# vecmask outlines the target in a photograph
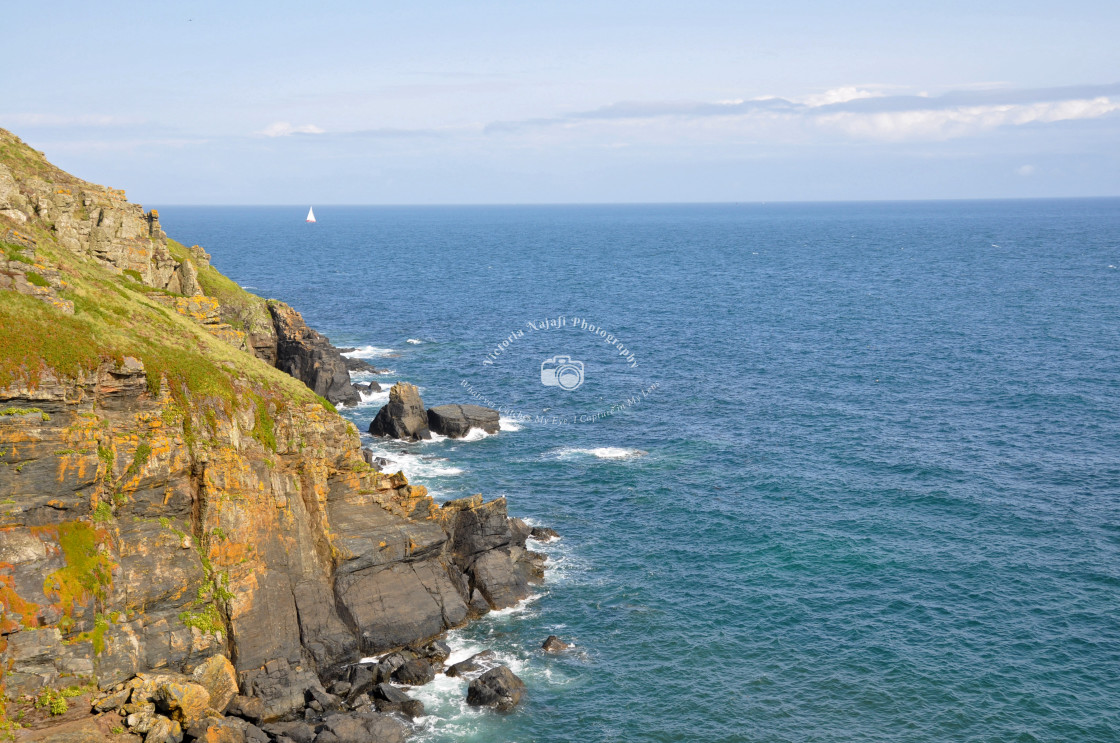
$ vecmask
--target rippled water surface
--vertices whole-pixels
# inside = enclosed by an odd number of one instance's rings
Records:
[[[304,225],[305,208],[160,208],[164,227],[181,242],[204,244],[221,270],[257,293],[293,303],[314,327],[391,371],[377,379],[418,383],[426,403],[470,402],[469,390],[505,409],[507,429],[495,436],[403,446],[371,442],[441,500],[476,492],[509,498],[511,512],[562,532],[543,594],[522,608],[493,615],[452,637],[456,659],[492,647],[529,683],[529,700],[508,718],[468,710],[461,681],[443,678],[420,694],[430,712],[422,735],[432,741],[1115,741],[1120,737],[1120,200],[874,204],[475,208],[358,208],[315,205],[318,224]],[[585,362],[583,386],[571,391],[543,385],[539,365],[558,354]],[[575,642],[573,650],[553,658],[536,650],[549,633]],[[364,430],[386,395],[344,412]],[[560,316],[595,325],[531,329]],[[633,366],[597,333],[600,328],[635,356]]]

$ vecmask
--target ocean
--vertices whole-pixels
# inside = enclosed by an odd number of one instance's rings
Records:
[[[251,291],[291,303],[317,329],[388,372],[368,379],[415,382],[427,405],[476,402],[502,408],[503,429],[498,435],[404,445],[363,439],[441,501],[475,493],[508,498],[510,512],[563,535],[540,548],[551,557],[546,583],[532,600],[452,633],[453,661],[484,648],[495,649],[529,685],[527,701],[507,717],[466,708],[464,683],[443,677],[417,693],[427,706],[421,741],[584,741],[1120,741],[1120,199],[1032,201],[509,207],[337,207],[315,204],[317,224],[304,224],[307,207],[159,207],[163,227],[178,241],[203,244],[218,268]],[[341,412],[363,431],[388,396],[385,391]],[[551,633],[575,645],[556,657],[538,650]]]

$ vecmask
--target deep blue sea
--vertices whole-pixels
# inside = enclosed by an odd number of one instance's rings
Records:
[[[465,708],[463,682],[443,677],[419,694],[432,714],[423,720],[422,740],[540,743],[582,741],[1120,741],[1120,199],[1044,201],[738,205],[364,208],[315,205],[318,224],[303,223],[307,208],[161,207],[163,226],[178,241],[205,245],[218,268],[254,292],[292,303],[318,330],[390,371],[376,379],[417,383],[427,405],[483,401],[502,408],[505,430],[491,437],[402,445],[367,442],[442,500],[473,493],[507,497],[511,513],[557,529],[564,538],[541,548],[552,557],[547,583],[535,600],[453,634],[454,658],[494,647],[530,687],[526,704],[506,718]],[[364,431],[387,394],[343,412]],[[556,658],[537,650],[550,633],[576,644]]]

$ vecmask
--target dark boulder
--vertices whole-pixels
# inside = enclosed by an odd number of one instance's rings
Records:
[[[386,682],[375,687],[371,695],[378,712],[399,712],[412,719],[425,715],[424,706],[422,702],[413,699],[399,689]]]
[[[261,727],[266,733],[275,738],[283,736],[288,738],[296,743],[312,743],[316,736],[314,727],[304,721],[295,721],[270,723]]]
[[[316,738],[316,743],[404,743],[407,736],[407,728],[403,723],[388,716],[372,712],[331,715],[324,720],[323,729]]]
[[[422,659],[414,659],[408,661],[393,672],[393,680],[398,683],[410,686],[421,686],[434,680],[435,673],[430,663]]]
[[[336,695],[327,692],[319,688],[313,687],[307,690],[307,696],[309,704],[314,703],[319,705],[318,711],[335,711],[342,710],[344,705],[343,699]]]
[[[377,682],[376,666],[372,668],[364,665],[355,665],[350,667],[349,678],[349,688],[345,699],[351,707],[365,694],[369,692]]]
[[[392,703],[400,704],[412,698],[390,683],[382,683],[375,686],[371,693],[371,698]]]
[[[542,644],[542,648],[545,652],[552,653],[558,653],[570,647],[570,644],[564,642],[554,635],[550,635]]]
[[[292,713],[303,709],[306,704],[306,692],[312,688],[321,689],[320,681],[313,671],[292,667],[284,660],[279,659],[267,662],[264,669],[244,672],[242,688],[261,700],[264,709],[258,719],[269,722],[283,718]],[[229,709],[231,713],[238,703],[239,697],[235,697]]]
[[[501,712],[511,711],[521,700],[526,689],[525,683],[507,667],[499,666],[486,672],[470,683],[467,695],[467,703],[472,706],[486,706]]]
[[[385,436],[408,441],[414,441],[431,438],[424,406],[416,386],[403,382],[398,382],[390,389],[389,403],[381,408],[369,427],[369,433],[379,436]]]
[[[428,427],[434,432],[452,438],[461,438],[467,435],[471,428],[479,428],[490,434],[499,432],[499,412],[494,409],[473,405],[448,404],[430,408],[427,412]]]
[[[442,667],[443,664],[451,654],[451,650],[447,643],[440,640],[435,640],[420,648],[418,652],[418,656],[428,661],[434,666]]]
[[[309,327],[299,313],[283,302],[269,300],[268,306],[276,333],[277,344],[275,366],[281,370],[300,380],[315,392],[336,404],[357,404],[361,399],[351,383],[346,362],[338,349],[331,345],[328,339]]]
[[[263,700],[258,697],[251,697],[238,695],[233,698],[226,710],[226,715],[233,715],[244,719],[252,723],[259,723],[265,714],[265,708]]]

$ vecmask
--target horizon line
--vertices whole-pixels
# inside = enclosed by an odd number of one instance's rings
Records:
[[[1054,196],[1004,197],[952,197],[873,199],[797,199],[702,201],[614,201],[592,202],[566,201],[548,202],[438,202],[428,203],[406,202],[385,202],[373,203],[339,202],[239,203],[163,202],[158,200],[144,203],[160,204],[161,208],[178,207],[234,208],[257,207],[282,208],[301,208],[305,206],[391,208],[498,207],[566,207],[573,206],[596,207],[629,206],[738,206],[856,204],[959,203],[970,202],[1015,202],[1113,200],[1120,199],[1120,194],[1106,195]]]

